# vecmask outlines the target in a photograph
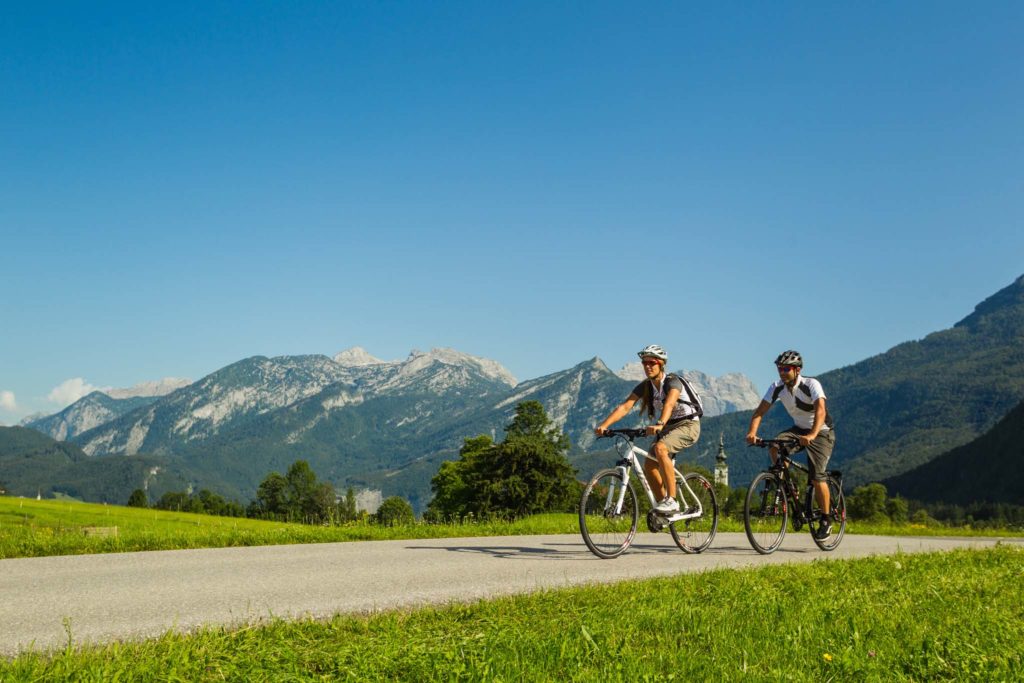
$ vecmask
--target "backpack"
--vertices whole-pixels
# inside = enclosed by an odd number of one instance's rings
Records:
[[[702,402],[699,394],[695,391],[687,380],[683,377],[674,373],[667,374],[667,379],[675,378],[679,379],[683,386],[683,390],[686,394],[686,398],[681,394],[678,402],[691,406],[695,411],[694,416],[701,418],[704,414]]]

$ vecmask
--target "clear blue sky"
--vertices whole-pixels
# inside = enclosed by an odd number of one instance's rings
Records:
[[[46,396],[69,378],[115,388],[172,375],[197,379],[245,356],[336,352],[357,344],[385,360],[441,345],[498,360],[522,380],[566,368],[596,355],[617,369],[647,342],[667,346],[673,367],[748,374],[761,388],[773,377],[771,360],[784,347],[801,349],[813,374],[851,363],[954,323],[1024,272],[1024,6],[1020,3],[467,3],[82,3],[6,5],[0,21],[0,273],[0,424],[61,408]]]

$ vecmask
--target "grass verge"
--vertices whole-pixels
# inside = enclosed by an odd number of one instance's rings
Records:
[[[1020,680],[1024,674],[1020,643],[1024,633],[1024,549],[1004,544],[989,550],[883,557],[744,570],[722,570],[658,579],[553,591],[474,604],[361,617],[341,616],[325,622],[281,622],[235,630],[211,628],[189,635],[171,634],[149,641],[78,650],[71,648],[54,655],[26,654],[0,664],[2,680],[161,681],[230,680],[536,680],[540,681],[613,680],[856,680],[861,681]]]
[[[511,522],[499,520],[450,524],[415,524],[384,528],[364,521],[340,526],[316,526],[76,502],[0,497],[0,559],[8,558],[114,552],[372,540],[579,533],[576,514],[542,514]],[[848,524],[848,533],[864,533],[888,535],[950,535],[1021,536],[1021,531],[899,525],[875,525],[853,521]],[[743,532],[742,520],[721,518],[719,531]],[[89,530],[111,533],[107,535],[86,535]]]

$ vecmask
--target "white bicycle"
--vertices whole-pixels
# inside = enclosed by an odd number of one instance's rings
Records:
[[[637,497],[630,480],[631,472],[635,472],[649,501],[646,519],[649,531],[657,533],[667,527],[679,548],[688,553],[700,553],[710,545],[717,531],[719,509],[712,484],[706,478],[695,472],[683,475],[675,468],[676,492],[679,511],[665,516],[655,510],[656,501],[642,467],[640,458],[654,459],[648,452],[634,445],[633,440],[646,434],[645,429],[608,429],[604,436],[615,438],[615,447],[621,458],[614,467],[598,471],[584,489],[580,503],[579,516],[581,534],[588,548],[601,559],[616,558],[629,548],[638,529],[640,510]]]

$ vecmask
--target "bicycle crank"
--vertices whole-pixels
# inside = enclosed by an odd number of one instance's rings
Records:
[[[653,509],[648,512],[646,520],[648,528],[652,533],[659,533],[665,528],[665,519]]]

